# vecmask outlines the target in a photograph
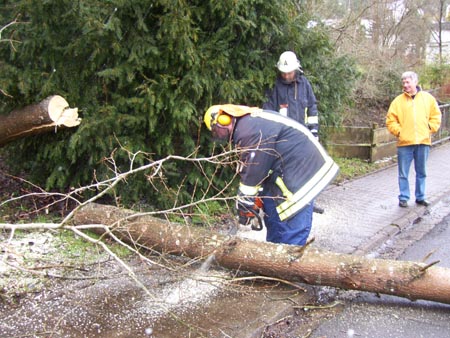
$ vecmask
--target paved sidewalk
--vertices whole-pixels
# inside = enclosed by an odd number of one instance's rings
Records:
[[[358,179],[337,186],[331,184],[317,199],[317,204],[325,209],[324,214],[314,214],[311,236],[315,236],[315,242],[310,245],[334,252],[359,255],[369,255],[376,250],[392,236],[411,224],[426,212],[431,211],[442,203],[448,203],[450,192],[450,142],[432,148],[428,162],[427,193],[427,199],[432,203],[429,207],[417,206],[414,197],[407,208],[399,208],[398,203],[397,164],[379,171]],[[239,330],[233,337],[258,338],[268,323],[274,323],[292,313],[292,302],[265,302],[264,296],[251,298],[247,295],[240,295],[240,304],[251,304],[253,310],[246,313],[245,321],[240,323]],[[261,231],[252,231],[242,226],[236,235],[263,241],[265,240],[265,229]],[[411,192],[414,196],[414,189],[415,173],[412,166],[410,174]],[[229,316],[225,315],[220,317],[223,326]],[[264,309],[264,314],[255,313],[254,309]],[[309,302],[304,298],[298,298],[296,302]],[[236,324],[231,321],[227,325],[231,328]],[[233,306],[232,313],[237,310]]]
[[[377,172],[339,185],[331,185],[316,198],[316,204],[325,209],[323,214],[314,213],[312,230],[310,237],[314,236],[315,240],[313,245],[333,252],[362,255],[370,253],[392,236],[421,216],[444,196],[450,194],[450,142],[432,147],[427,166],[427,198],[432,204],[427,208],[415,204],[414,191],[415,176],[414,165],[411,166],[409,182],[410,181],[411,197],[408,208],[399,208],[398,201],[397,164]],[[238,232],[239,236],[265,241],[265,230],[259,232],[242,229]]]
[[[311,236],[315,237],[315,245],[331,251],[343,253],[366,254],[386,241],[391,236],[397,233],[426,212],[427,208],[419,205],[415,205],[414,191],[415,175],[414,166],[412,165],[409,176],[411,197],[408,208],[399,208],[398,201],[397,165],[388,168],[338,186],[332,185],[317,198],[317,204],[325,209],[324,214],[314,214]],[[428,207],[431,208],[445,196],[450,194],[450,142],[432,147],[427,166],[427,172],[426,199],[433,203]]]

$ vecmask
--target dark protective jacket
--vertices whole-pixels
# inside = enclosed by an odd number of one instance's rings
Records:
[[[268,95],[268,101],[263,105],[263,109],[276,111],[286,116],[287,111],[287,116],[305,125],[310,129],[314,129],[318,130],[318,113],[316,99],[310,83],[305,76],[297,72],[296,79],[291,83],[287,83],[280,77],[278,77],[272,90]]]
[[[295,121],[272,111],[260,111],[237,118],[232,140],[236,147],[241,151],[242,168],[240,172],[241,179],[240,192],[249,195],[255,194],[262,188],[261,196],[274,196],[277,204],[277,210],[281,220],[286,220],[297,213],[317,196],[334,178],[338,172],[338,167],[306,127]]]

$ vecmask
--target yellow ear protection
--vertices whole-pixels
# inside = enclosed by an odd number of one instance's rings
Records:
[[[215,123],[212,124],[212,129],[211,127],[212,134],[214,139],[219,140],[225,140],[229,141],[233,131],[232,130],[231,126],[233,122],[234,117],[230,115],[222,112],[219,112],[216,118],[215,119]]]
[[[235,125],[237,118],[250,114],[257,113],[261,111],[261,109],[256,107],[251,107],[229,104],[222,105],[213,105],[205,112],[204,117],[204,122],[208,130],[211,130],[213,138],[221,140],[225,140],[230,141],[233,134]]]
[[[231,124],[232,120],[232,117],[230,115],[222,113],[217,118],[217,123],[218,123],[223,126],[227,126]]]

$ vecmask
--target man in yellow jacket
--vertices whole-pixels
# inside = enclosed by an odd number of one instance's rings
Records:
[[[400,193],[398,197],[400,207],[407,207],[410,197],[410,193],[408,177],[412,161],[414,160],[414,166],[416,174],[415,187],[415,203],[421,205],[426,206],[430,205],[425,196],[426,163],[429,153],[431,142],[431,135],[439,130],[441,119],[441,113],[436,100],[432,95],[422,90],[418,85],[418,77],[416,73],[409,71],[402,74],[402,79],[403,93],[397,96],[392,102],[389,108],[386,118],[386,125],[389,131],[398,138],[397,146],[398,164],[398,181]]]

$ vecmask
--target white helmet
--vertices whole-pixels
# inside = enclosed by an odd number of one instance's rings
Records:
[[[280,71],[284,73],[288,73],[297,70],[301,70],[301,66],[299,61],[297,58],[295,53],[290,51],[286,51],[281,54],[277,63],[277,67]]]

